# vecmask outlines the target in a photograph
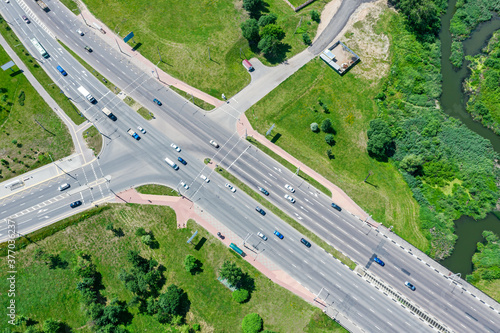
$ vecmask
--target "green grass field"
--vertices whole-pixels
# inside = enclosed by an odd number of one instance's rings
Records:
[[[367,79],[353,71],[341,77],[331,69],[321,59],[316,58],[297,72],[245,113],[255,129],[264,134],[274,122],[276,127],[268,138],[271,139],[278,134],[282,135],[275,143],[344,190],[350,197],[376,220],[387,226],[393,225],[395,232],[422,250],[428,249],[428,242],[419,228],[419,207],[406,183],[392,164],[379,162],[369,157],[366,150],[367,140],[366,132],[370,120],[376,117],[376,106],[373,99],[380,90],[380,83],[378,79]],[[331,147],[326,144],[324,132],[314,133],[310,130],[310,124],[314,122],[320,124],[325,118],[331,118],[335,132],[335,145]],[[329,114],[325,112],[319,104],[318,98],[327,106]],[[326,156],[328,148],[333,152],[331,157]],[[377,32],[383,32],[385,27],[379,26]],[[369,69],[361,67],[358,73]],[[366,183],[362,181],[371,173]]]
[[[61,91],[61,90],[44,71],[26,50],[21,42],[8,25],[3,18],[0,18],[0,32],[11,47],[25,64],[33,75],[68,116],[77,125],[82,124],[86,119],[82,116],[80,112]]]
[[[166,286],[173,283],[185,290],[192,304],[186,320],[189,324],[200,323],[204,332],[241,332],[241,321],[246,314],[256,311],[264,318],[264,328],[279,332],[347,332],[333,321],[328,319],[320,311],[271,281],[235,254],[193,221],[188,221],[186,229],[177,229],[175,214],[171,208],[160,206],[123,205],[119,204],[75,225],[71,225],[65,229],[18,252],[16,259],[16,287],[18,291],[16,298],[17,314],[27,316],[41,323],[49,317],[66,322],[75,332],[90,333],[91,329],[87,323],[88,319],[82,310],[79,293],[75,286],[79,280],[73,271],[75,251],[82,250],[91,255],[97,269],[102,275],[105,288],[103,294],[110,300],[116,297],[121,300],[129,301],[132,297],[117,276],[122,268],[128,269],[130,265],[124,257],[129,250],[140,250],[142,256],[155,259],[165,267]],[[255,290],[247,303],[239,305],[232,300],[230,291],[216,280],[218,268],[224,260],[234,261],[255,280]],[[131,332],[168,332],[167,327],[159,324],[153,317],[136,314],[136,309],[132,307],[133,321],[127,328]],[[49,269],[47,265],[34,260],[35,249],[41,249],[47,253],[60,255],[61,260],[68,262],[66,268]],[[152,250],[145,246],[134,233],[139,226],[153,232],[160,245],[159,249]],[[183,260],[188,253],[203,262],[202,273],[195,275],[188,274],[183,267]],[[8,290],[6,276],[6,257],[0,258],[0,289]],[[118,238],[104,228],[111,221],[115,228],[122,228],[124,236]],[[199,231],[192,246],[185,243],[195,230]],[[1,297],[1,305],[6,307],[7,297]],[[203,245],[198,249],[194,247],[201,241]]]
[[[71,138],[65,125],[40,96],[16,65],[10,70],[0,72],[0,145],[1,149],[0,156],[0,182],[9,179],[46,164],[51,163],[51,159],[55,160],[65,157],[71,153],[73,145]],[[0,48],[0,62],[4,64],[11,60],[4,50]],[[24,95],[24,105],[20,105],[20,95]]]
[[[88,147],[93,150],[95,156],[96,156],[100,153],[102,146],[102,136],[94,126],[92,126],[83,132],[83,136]]]
[[[187,83],[218,98],[224,93],[228,98],[235,94],[250,82],[250,76],[241,64],[242,58],[251,58],[256,55],[251,51],[247,41],[241,35],[240,24],[249,17],[241,7],[242,2],[208,0],[190,1],[158,0],[153,4],[147,0],[126,1],[112,0],[104,2],[97,0],[84,0],[90,11],[122,37],[133,31],[135,35],[134,40],[129,42],[130,46],[135,46],[139,52],[155,64],[160,61],[160,52],[162,61],[159,66],[162,70]],[[283,0],[266,0],[266,10],[278,15],[278,23],[287,32],[283,42],[290,45],[286,57],[290,57],[306,48],[302,41],[302,33],[293,35],[302,16],[301,29],[308,32],[313,40],[318,23],[310,21],[309,11],[313,9],[321,10],[327,1],[319,0],[310,5],[306,11],[295,13]],[[269,65],[265,58],[258,56],[264,63]],[[136,19],[138,12],[141,16],[141,20]]]
[[[151,184],[149,185],[145,185],[135,188],[139,193],[144,194],[158,195],[175,196],[180,196],[177,191],[173,189],[166,186]]]

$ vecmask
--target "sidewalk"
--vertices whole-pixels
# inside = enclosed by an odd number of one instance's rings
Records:
[[[123,41],[123,38],[115,34],[113,30],[100,21],[88,10],[86,5],[81,1],[76,1],[81,12],[81,15],[75,17],[84,25],[86,25],[95,32],[96,36],[98,36],[117,52],[127,54],[131,62],[145,72],[149,72],[153,70],[157,71],[160,81],[168,86],[172,86],[181,90],[217,107],[222,106],[225,102],[218,99],[187,84],[173,77],[162,70],[143,56],[136,50],[128,44]],[[94,25],[95,23],[102,27],[105,33],[100,33]]]
[[[249,122],[244,112],[237,123],[237,131],[240,136],[245,136],[245,130],[247,135],[252,137],[297,167],[300,167],[300,170],[310,176],[330,190],[332,193],[332,200],[337,204],[342,207],[342,209],[347,211],[361,220],[364,221],[377,228],[381,224],[369,219],[369,215],[353,201],[344,191],[321,175],[294,157],[278,146],[270,142],[266,137],[255,131]]]

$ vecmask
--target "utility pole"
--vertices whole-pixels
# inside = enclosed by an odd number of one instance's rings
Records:
[[[211,58],[210,52],[210,48],[208,47],[209,60],[213,60]]]
[[[159,50],[159,48],[157,45],[157,49],[159,56],[160,62],[162,62],[162,59],[161,54]]]

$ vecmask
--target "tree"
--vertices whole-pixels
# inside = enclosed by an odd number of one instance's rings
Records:
[[[109,231],[109,230],[112,231],[114,230],[114,226],[113,223],[108,223],[105,228]]]
[[[334,130],[332,124],[331,120],[328,118],[325,118],[321,124],[321,130],[325,133],[333,133]]]
[[[302,36],[304,44],[309,45],[311,44],[311,40],[310,37],[308,33],[303,33]]]
[[[315,123],[311,123],[310,126],[311,131],[316,132],[318,132],[319,128],[318,124],[314,122]]]
[[[167,291],[159,297],[157,305],[158,305],[158,317],[160,321],[171,322],[173,315],[180,315],[182,312],[181,303],[183,292],[184,291],[172,283],[167,289]]]
[[[320,21],[320,15],[318,11],[316,10],[312,10],[310,13],[311,19],[314,21],[319,23]]]
[[[239,303],[243,303],[244,302],[248,299],[249,295],[249,293],[247,290],[243,289],[236,289],[232,294],[232,296],[233,300]]]
[[[188,255],[185,257],[184,264],[185,268],[187,272],[191,272],[191,273],[199,267],[197,260],[194,256],[190,255]]]
[[[148,269],[148,260],[144,258],[139,255],[139,251],[133,251],[131,249],[127,255],[127,260],[134,266],[132,267],[138,268],[143,271],[147,271]]]
[[[272,37],[280,41],[285,38],[286,35],[283,29],[279,26],[275,24],[269,24],[265,26],[263,26],[260,30],[260,36],[263,38]]]
[[[389,146],[392,142],[391,133],[388,124],[384,120],[380,119],[375,119],[370,122],[370,127],[367,133],[368,138],[367,149],[370,155],[378,158],[382,158],[387,156]]]
[[[260,17],[258,21],[258,25],[261,27],[263,27],[270,24],[274,24],[277,20],[277,15],[273,13],[269,13],[268,15],[264,15]]]
[[[394,0],[391,2],[395,3],[397,9],[399,9],[407,18],[409,28],[419,35],[419,37],[425,39],[431,37],[432,39],[439,32],[440,26],[440,13],[433,0]]]
[[[140,237],[142,236],[147,235],[147,233],[144,228],[140,227],[136,230],[135,235]]]
[[[281,45],[280,41],[273,37],[266,37],[262,39],[261,39],[258,44],[258,48],[266,55],[271,55],[269,56],[277,55],[279,51]]]
[[[257,14],[258,10],[262,7],[262,0],[243,0],[243,8],[247,11],[252,14]]]
[[[333,146],[335,144],[335,140],[333,135],[332,134],[328,134],[326,135],[325,136],[325,141],[328,145]]]
[[[400,167],[407,172],[411,174],[414,174],[418,172],[421,168],[423,163],[423,159],[420,155],[410,154],[404,157],[400,163]]]
[[[153,240],[151,236],[152,235],[145,235],[141,237],[141,242],[146,245],[149,246],[150,246]]]
[[[243,276],[243,273],[240,268],[236,266],[236,264],[229,261],[225,261],[219,270],[219,273],[221,277],[226,279],[232,286],[236,286],[239,283]]]
[[[263,321],[261,317],[256,313],[252,313],[245,316],[242,322],[242,328],[244,333],[257,333],[261,331],[263,326]]]
[[[249,41],[258,41],[260,37],[259,32],[259,28],[257,20],[251,18],[243,22],[240,27],[241,27],[243,37]]]
[[[43,332],[46,333],[59,333],[63,331],[64,327],[63,323],[60,322],[53,319],[48,319],[44,321],[43,326]]]

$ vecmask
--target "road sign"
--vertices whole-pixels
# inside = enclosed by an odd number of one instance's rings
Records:
[[[275,124],[273,124],[266,133],[266,136],[268,136],[274,128],[275,126]]]
[[[188,239],[187,243],[190,244],[193,239],[197,234],[199,232],[195,231],[195,233]]]
[[[127,36],[123,37],[125,38],[123,39],[125,43],[127,42],[134,37],[134,33],[132,32],[130,32]]]
[[[5,64],[1,66],[2,70],[4,70],[4,71],[16,65],[15,64],[13,61],[10,61]]]

